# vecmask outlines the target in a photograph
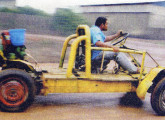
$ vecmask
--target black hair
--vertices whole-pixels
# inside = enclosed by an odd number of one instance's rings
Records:
[[[104,24],[104,26],[107,20],[107,18],[103,17],[98,17],[96,20],[95,25],[99,27],[100,27],[101,24]]]

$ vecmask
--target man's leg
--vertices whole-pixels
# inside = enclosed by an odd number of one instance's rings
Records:
[[[101,51],[97,57],[96,56],[95,60],[102,60],[103,55],[104,53],[104,60],[110,60],[108,61],[112,60],[116,60],[115,59],[118,53],[113,52],[109,51],[103,51],[105,52]]]
[[[122,68],[126,70],[128,70],[129,73],[137,73],[138,69],[131,61],[129,61],[128,57],[123,53],[118,53],[116,57],[116,62],[120,65],[121,65]]]
[[[99,62],[101,67],[101,63],[103,55],[104,53],[104,61],[103,64],[104,62],[103,66],[107,66],[107,65],[110,61],[111,60],[115,60],[115,59],[117,55],[117,53],[108,51],[103,51],[105,52],[100,52],[99,54],[94,60],[98,62],[98,64]]]
[[[108,51],[104,51],[105,56],[104,54],[104,60],[110,60],[108,61],[113,60],[115,60],[123,69],[128,70],[129,73],[137,73],[137,68],[132,62],[128,60],[128,57],[123,53],[122,53],[118,52],[120,53]],[[103,52],[100,52],[99,56],[96,57],[95,60],[102,60]]]

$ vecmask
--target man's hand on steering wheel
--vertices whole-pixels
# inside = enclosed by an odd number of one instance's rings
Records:
[[[114,41],[112,45],[114,46],[118,44],[119,44],[121,45],[119,46],[124,45],[120,43],[124,42],[124,44],[126,40],[129,35],[128,33],[122,33],[122,31],[120,30],[116,33],[119,34],[120,34]],[[121,39],[119,39],[120,37],[124,37]]]
[[[116,33],[118,37],[121,36],[122,36],[123,32],[122,30],[118,30],[118,32]]]

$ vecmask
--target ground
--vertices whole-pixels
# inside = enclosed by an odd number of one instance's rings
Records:
[[[152,109],[150,103],[150,95],[148,94],[146,98],[143,102],[143,106],[141,107],[125,106],[119,104],[119,102],[120,98],[125,94],[123,93],[104,93],[96,94],[90,93],[86,94],[85,93],[81,94],[54,94],[46,96],[37,96],[32,106],[31,106],[25,111],[21,113],[12,113],[0,112],[0,114],[1,120],[164,120],[164,116],[157,116],[153,110]]]
[[[81,94],[53,94],[46,96],[37,96],[33,105],[24,112],[20,113],[10,113],[0,112],[0,118],[3,120],[43,120],[111,120],[109,119],[116,120],[164,120],[165,117],[157,116],[151,107],[150,102],[150,94],[148,94],[143,102],[143,106],[139,107],[129,106],[124,106],[120,104],[120,98],[126,93],[106,93],[94,94],[92,93],[88,94],[85,93]],[[50,36],[40,35],[34,35],[26,34],[26,43],[27,49],[31,54],[39,63],[40,67],[43,69],[51,70],[53,68],[58,67],[58,64],[61,52],[62,47],[65,37]],[[141,39],[129,38],[126,43],[128,47],[133,47],[137,49],[147,50],[160,64],[160,65],[165,66],[165,52],[164,54],[165,48],[165,40],[145,40]],[[146,60],[146,64],[151,67],[155,65],[153,61],[147,57]]]

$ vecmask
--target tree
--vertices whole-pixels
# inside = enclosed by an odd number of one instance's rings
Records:
[[[50,16],[50,15],[41,10],[32,8],[32,7],[27,6],[25,7],[18,7],[13,9],[9,8],[0,8],[0,12],[14,13],[21,14],[33,15],[44,16]]]
[[[73,12],[69,9],[68,9],[60,8],[62,9],[57,9],[56,13],[54,14],[53,19],[52,29],[56,31],[59,35],[69,35],[75,33],[75,31],[78,25],[81,24],[88,24],[86,20],[81,16],[80,15]]]

